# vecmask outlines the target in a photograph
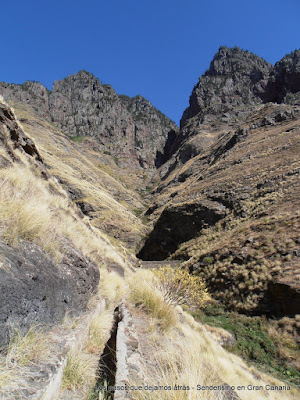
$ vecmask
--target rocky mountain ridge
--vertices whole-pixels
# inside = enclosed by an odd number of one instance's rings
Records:
[[[151,103],[141,96],[131,97],[118,95],[110,85],[102,84],[94,75],[85,71],[81,71],[62,80],[54,82],[52,91],[47,90],[41,83],[28,81],[21,85],[0,83],[0,92],[6,101],[15,101],[28,104],[39,116],[53,123],[63,132],[71,138],[80,138],[91,137],[95,142],[94,146],[99,151],[103,151],[112,155],[121,167],[141,168],[146,170],[155,168],[157,155],[163,152],[164,145],[170,131],[175,133],[177,129],[176,124],[159,111],[153,107]]]
[[[246,111],[242,107],[271,102],[281,103],[282,102],[286,103],[289,96],[299,92],[300,88],[299,84],[300,62],[300,50],[297,50],[287,55],[273,66],[262,58],[252,53],[243,50],[237,47],[229,48],[222,46],[215,55],[208,70],[201,76],[198,82],[195,86],[190,97],[190,105],[184,112],[181,121],[181,126],[184,126],[186,120],[197,115],[201,123],[212,121],[218,118],[229,119],[234,117],[239,117]]]
[[[204,151],[216,141],[218,136],[231,130],[238,129],[239,125],[261,104],[274,103],[283,103],[293,105],[300,105],[300,50],[296,50],[282,58],[274,66],[255,54],[243,50],[238,47],[230,48],[221,46],[212,61],[208,70],[200,77],[198,82],[194,87],[189,100],[190,105],[184,112],[180,122],[180,130],[172,142],[165,164],[159,171],[160,178],[164,180],[173,170],[187,162],[191,158]]]

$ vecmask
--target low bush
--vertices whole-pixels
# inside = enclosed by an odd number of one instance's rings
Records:
[[[190,307],[203,307],[209,302],[210,298],[205,287],[205,284],[199,276],[191,275],[187,269],[183,269],[181,268],[175,269],[170,266],[166,266],[154,271],[155,278],[154,283],[159,288],[162,293],[166,303],[174,305],[186,305]]]

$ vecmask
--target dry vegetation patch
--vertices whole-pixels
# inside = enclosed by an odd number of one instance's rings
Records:
[[[145,227],[134,214],[134,210],[144,208],[139,195],[133,191],[135,181],[134,174],[124,171],[113,163],[108,162],[112,158],[93,150],[93,142],[89,147],[89,139],[79,144],[74,143],[55,127],[35,115],[27,108],[21,104],[14,104],[17,116],[23,121],[23,125],[37,145],[50,174],[56,177],[69,194],[72,200],[91,220],[92,225],[104,231],[106,235],[115,240],[118,245],[125,243],[133,249],[140,236],[145,234]]]
[[[144,385],[152,386],[152,390],[147,389],[134,392],[130,392],[132,398],[137,400],[146,399],[164,400],[203,399],[223,399],[226,392],[221,390],[212,392],[208,390],[197,390],[197,385],[206,386],[219,386],[230,385],[247,387],[249,385],[265,387],[265,385],[284,385],[283,383],[269,376],[257,371],[255,368],[247,366],[241,358],[229,353],[217,343],[201,324],[197,323],[193,318],[181,310],[177,309],[180,322],[174,327],[166,331],[162,331],[156,326],[150,325],[151,321],[147,316],[133,310],[136,328],[140,339],[140,349],[144,361]],[[259,391],[252,391],[246,390],[238,391],[238,396],[243,400],[269,399],[271,395],[273,399],[297,399],[299,394],[294,387],[289,392],[268,391],[263,389]],[[138,382],[129,382],[133,385]]]
[[[44,181],[31,169],[30,165],[24,166],[17,164],[5,169],[0,169],[0,214],[1,218],[0,229],[0,234],[10,246],[16,246],[20,240],[27,240],[40,245],[51,256],[58,260],[64,255],[64,243],[68,240],[86,256],[98,263],[104,263],[105,257],[124,266],[124,261],[103,233],[90,226],[88,219],[80,219],[77,211],[58,184],[55,179]]]
[[[92,357],[88,354],[80,350],[76,351],[71,351],[68,356],[66,365],[63,372],[62,389],[67,389],[73,391],[79,389],[84,392],[86,392],[93,386],[95,379],[95,370],[97,367],[97,358]]]
[[[140,271],[134,274],[129,282],[130,291],[129,292],[129,300],[137,307],[142,309],[155,320],[162,330],[167,330],[176,325],[177,321],[176,314],[172,305],[166,303],[163,295],[161,291],[155,287],[153,274],[149,271]]]

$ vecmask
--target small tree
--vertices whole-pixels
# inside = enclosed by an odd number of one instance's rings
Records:
[[[168,265],[153,271],[155,278],[155,285],[159,288],[163,295],[165,300],[168,304],[179,305],[187,305],[190,307],[204,307],[210,299],[210,297],[205,286],[205,284],[199,276],[191,275],[187,269],[179,268],[175,269]]]

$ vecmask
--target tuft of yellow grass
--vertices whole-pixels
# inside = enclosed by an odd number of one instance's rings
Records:
[[[38,361],[44,358],[48,354],[45,336],[41,329],[36,326],[31,326],[25,335],[23,334],[20,329],[16,327],[12,327],[11,332],[11,337],[6,358],[6,364],[11,367],[18,366],[25,366]]]
[[[100,278],[98,290],[99,295],[100,295],[106,299],[108,303],[108,305],[112,304],[114,305],[120,302],[120,301],[125,295],[128,289],[125,282],[124,278],[119,275],[113,271],[109,271],[105,268],[100,268]]]
[[[5,357],[1,357],[0,360],[0,391],[10,384],[13,378],[12,372],[11,370],[7,368],[7,365]]]
[[[176,326],[177,319],[174,306],[166,303],[162,293],[150,283],[154,279],[153,274],[149,271],[139,271],[133,275],[129,282],[130,291],[129,294],[129,300],[137,307],[139,307],[146,311],[154,320],[157,320],[162,330],[167,330],[172,327]]]
[[[86,390],[90,388],[94,381],[95,375],[95,359],[90,355],[85,353],[81,350],[71,350],[68,356],[66,364],[63,372],[62,387],[64,389],[74,390],[78,389],[82,390]]]
[[[114,316],[113,311],[108,309],[94,316],[91,321],[89,329],[89,334],[87,343],[85,349],[90,353],[100,353],[103,349],[106,343],[109,338],[111,329],[112,329]]]

